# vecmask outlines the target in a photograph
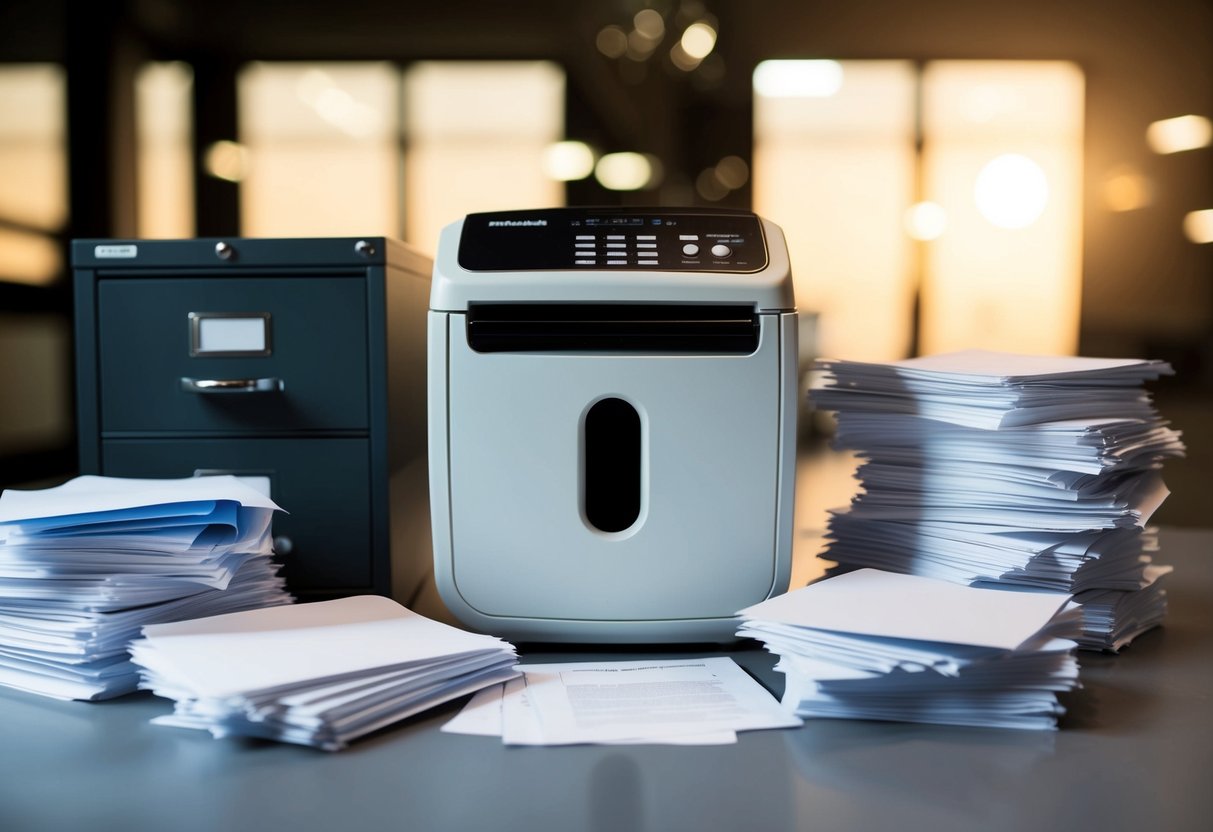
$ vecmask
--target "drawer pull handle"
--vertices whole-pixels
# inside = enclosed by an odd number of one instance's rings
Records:
[[[281,379],[273,377],[237,379],[198,379],[183,377],[180,380],[181,389],[185,392],[204,394],[237,393],[269,393],[282,391],[285,385]]]

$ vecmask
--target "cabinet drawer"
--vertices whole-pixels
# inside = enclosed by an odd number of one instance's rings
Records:
[[[289,538],[291,550],[278,555],[289,589],[295,593],[373,591],[374,575],[368,440],[347,438],[283,439],[110,439],[102,442],[102,473],[109,476],[166,478],[189,477],[200,471],[269,476],[272,498],[287,512],[274,515],[273,532],[276,538]]]
[[[160,431],[265,432],[329,429],[367,429],[367,309],[365,280],[359,277],[257,277],[223,276],[208,278],[108,278],[99,281],[97,293],[100,423],[102,432]]]

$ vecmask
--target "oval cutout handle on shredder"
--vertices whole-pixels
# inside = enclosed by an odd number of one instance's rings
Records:
[[[276,377],[233,379],[200,379],[181,377],[180,382],[181,391],[200,394],[265,393],[282,392],[285,386],[282,380]]]
[[[641,508],[641,422],[639,414],[631,404],[619,398],[606,398],[595,403],[586,413],[584,420],[584,494],[586,520],[602,532],[621,532],[632,526],[639,516]]]

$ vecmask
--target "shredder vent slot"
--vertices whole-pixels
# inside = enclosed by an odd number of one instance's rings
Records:
[[[758,316],[752,307],[734,305],[689,304],[469,304],[467,316],[468,344],[476,352],[597,351],[618,352],[680,352],[722,354],[748,354],[757,350],[759,335]]]

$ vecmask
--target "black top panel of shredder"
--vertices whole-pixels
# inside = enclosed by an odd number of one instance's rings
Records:
[[[688,209],[563,208],[469,214],[464,220],[458,253],[459,266],[468,271],[603,270],[748,273],[762,271],[769,261],[760,219],[754,214],[740,211]]]

